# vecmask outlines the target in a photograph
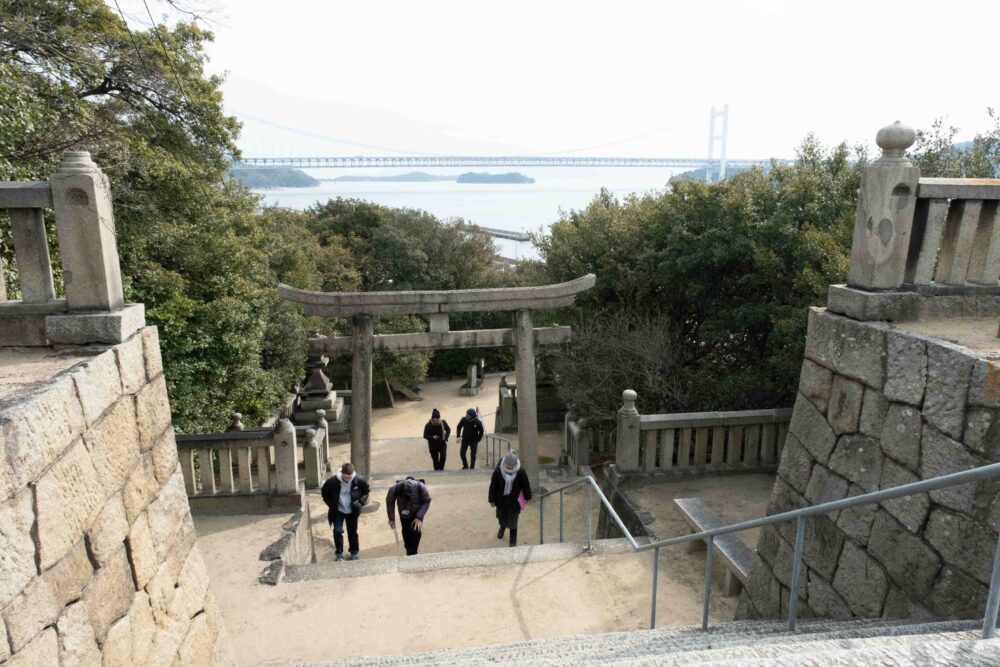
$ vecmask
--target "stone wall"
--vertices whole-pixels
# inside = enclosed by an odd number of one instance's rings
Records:
[[[855,321],[817,308],[810,312],[808,336],[796,404],[768,511],[769,515],[1000,461],[1000,362],[958,345],[895,329],[884,323]],[[992,480],[847,510],[807,521],[799,606],[800,616],[916,618],[935,617],[976,618],[983,614],[1000,517],[999,483]],[[740,602],[736,618],[775,618],[787,614],[795,532],[794,522],[763,529],[747,587]]]
[[[16,393],[0,403],[0,600],[0,663],[11,665],[216,665],[233,663],[195,536],[176,451],[156,329],[147,327],[115,347],[73,348],[93,351],[93,356],[33,388]]]

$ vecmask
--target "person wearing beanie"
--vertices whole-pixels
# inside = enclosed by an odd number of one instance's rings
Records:
[[[488,496],[489,504],[495,508],[499,526],[497,538],[502,540],[505,530],[510,530],[509,546],[513,547],[517,545],[517,529],[519,514],[526,504],[532,497],[529,478],[514,450],[509,450],[495,469],[492,475]]]
[[[352,463],[344,463],[336,474],[327,479],[321,490],[322,497],[328,508],[328,522],[332,527],[337,561],[344,561],[343,531],[346,522],[349,544],[349,556],[346,560],[357,560],[359,551],[358,522],[362,507],[367,503],[370,490],[368,482],[356,473]]]
[[[451,433],[451,429],[447,422],[441,418],[439,410],[435,408],[432,412],[431,418],[424,428],[423,438],[428,441],[428,447],[434,470],[444,470],[447,453],[447,440]]]
[[[484,426],[473,408],[469,408],[458,424],[456,430],[456,437],[461,440],[460,455],[463,469],[474,469],[478,444],[484,436]],[[466,459],[466,452],[471,449],[470,460]]]
[[[405,480],[397,481],[387,492],[386,503],[389,525],[395,531],[395,511],[398,509],[406,555],[416,555],[422,534],[423,521],[431,503],[431,498],[428,488],[424,482],[408,476]]]

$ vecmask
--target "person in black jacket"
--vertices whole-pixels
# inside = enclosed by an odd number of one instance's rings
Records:
[[[336,474],[327,479],[321,490],[322,497],[328,508],[328,522],[332,525],[337,561],[343,561],[343,535],[345,522],[347,527],[349,546],[349,560],[358,560],[359,542],[357,528],[361,508],[367,503],[370,490],[368,482],[356,473],[351,463],[344,463]]]
[[[427,485],[421,480],[417,480],[411,477],[395,483],[387,492],[386,505],[389,525],[395,531],[395,510],[398,508],[404,544],[407,555],[416,555],[422,534],[422,525],[431,502],[431,498]]]
[[[447,422],[441,418],[439,410],[435,408],[432,412],[431,420],[424,427],[423,437],[428,443],[428,447],[432,460],[433,470],[443,470],[445,465],[447,450],[447,440],[451,433],[451,429]]]
[[[456,429],[456,437],[460,439],[461,444],[460,451],[460,457],[462,461],[462,469],[474,469],[475,467],[477,448],[484,435],[484,427],[480,419],[477,418],[475,410],[469,407],[464,417],[459,422]],[[471,456],[469,460],[466,459],[466,453],[471,447]]]
[[[499,526],[497,538],[502,540],[505,530],[510,529],[509,546],[513,547],[517,545],[517,528],[519,515],[525,503],[532,498],[529,478],[522,467],[516,452],[510,450],[494,470],[489,488],[488,499],[491,506],[495,507]]]

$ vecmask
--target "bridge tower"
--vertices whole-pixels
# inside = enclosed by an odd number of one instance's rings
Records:
[[[719,166],[717,179],[725,179],[727,163],[726,155],[728,126],[728,104],[725,104],[718,112],[713,105],[710,112],[710,122],[708,156],[709,163],[706,169],[706,182],[710,183],[714,181],[713,173],[715,158],[715,145],[718,140],[720,147],[718,162]],[[721,117],[721,133],[716,133],[716,117]]]

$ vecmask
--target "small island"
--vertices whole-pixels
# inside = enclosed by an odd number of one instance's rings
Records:
[[[503,174],[497,174],[469,172],[461,174],[457,177],[456,182],[461,183],[486,184],[530,184],[535,182],[534,178],[515,172],[511,172]]]
[[[280,187],[311,187],[319,185],[320,181],[297,169],[286,167],[232,167],[227,174],[247,187],[253,189],[268,189]]]

